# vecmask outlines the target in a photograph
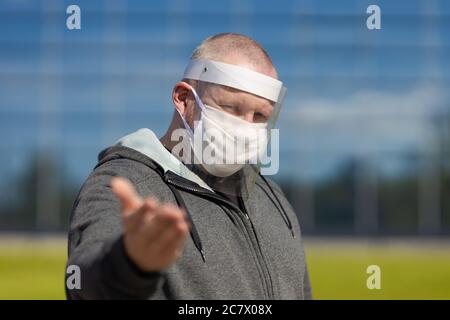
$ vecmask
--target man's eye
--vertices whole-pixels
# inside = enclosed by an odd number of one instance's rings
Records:
[[[268,120],[266,116],[264,114],[257,112],[255,113],[254,114],[254,121],[257,122],[266,122]]]
[[[224,109],[235,109],[235,107],[230,105],[222,105],[220,106]]]
[[[221,108],[226,112],[233,114],[237,114],[238,109],[234,106],[230,105],[221,105]]]

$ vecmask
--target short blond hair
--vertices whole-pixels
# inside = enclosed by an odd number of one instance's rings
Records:
[[[205,59],[219,61],[223,61],[227,55],[234,54],[238,55],[247,60],[248,63],[260,68],[274,68],[271,58],[261,45],[250,37],[236,33],[222,33],[214,35],[208,37],[197,46],[192,53],[191,59]]]

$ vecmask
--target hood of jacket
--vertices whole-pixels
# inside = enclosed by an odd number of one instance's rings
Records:
[[[166,172],[170,171],[208,190],[212,191],[212,189],[197,175],[190,170],[176,157],[164,147],[153,131],[147,128],[142,128],[119,139],[115,144],[117,146],[127,147],[143,154],[154,161],[156,163]]]

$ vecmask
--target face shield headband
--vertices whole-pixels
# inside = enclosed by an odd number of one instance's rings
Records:
[[[276,79],[246,68],[221,62],[202,59],[195,59],[190,61],[184,72],[183,78],[188,79],[202,81],[226,86],[241,90],[267,99],[275,103],[278,102],[281,93],[283,89],[283,83]]]

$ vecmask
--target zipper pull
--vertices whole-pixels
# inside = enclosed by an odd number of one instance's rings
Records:
[[[200,251],[203,262],[206,263],[205,253],[203,249],[200,250]]]
[[[250,218],[248,214],[248,213],[245,212],[244,215],[246,219],[246,220],[250,220]]]

